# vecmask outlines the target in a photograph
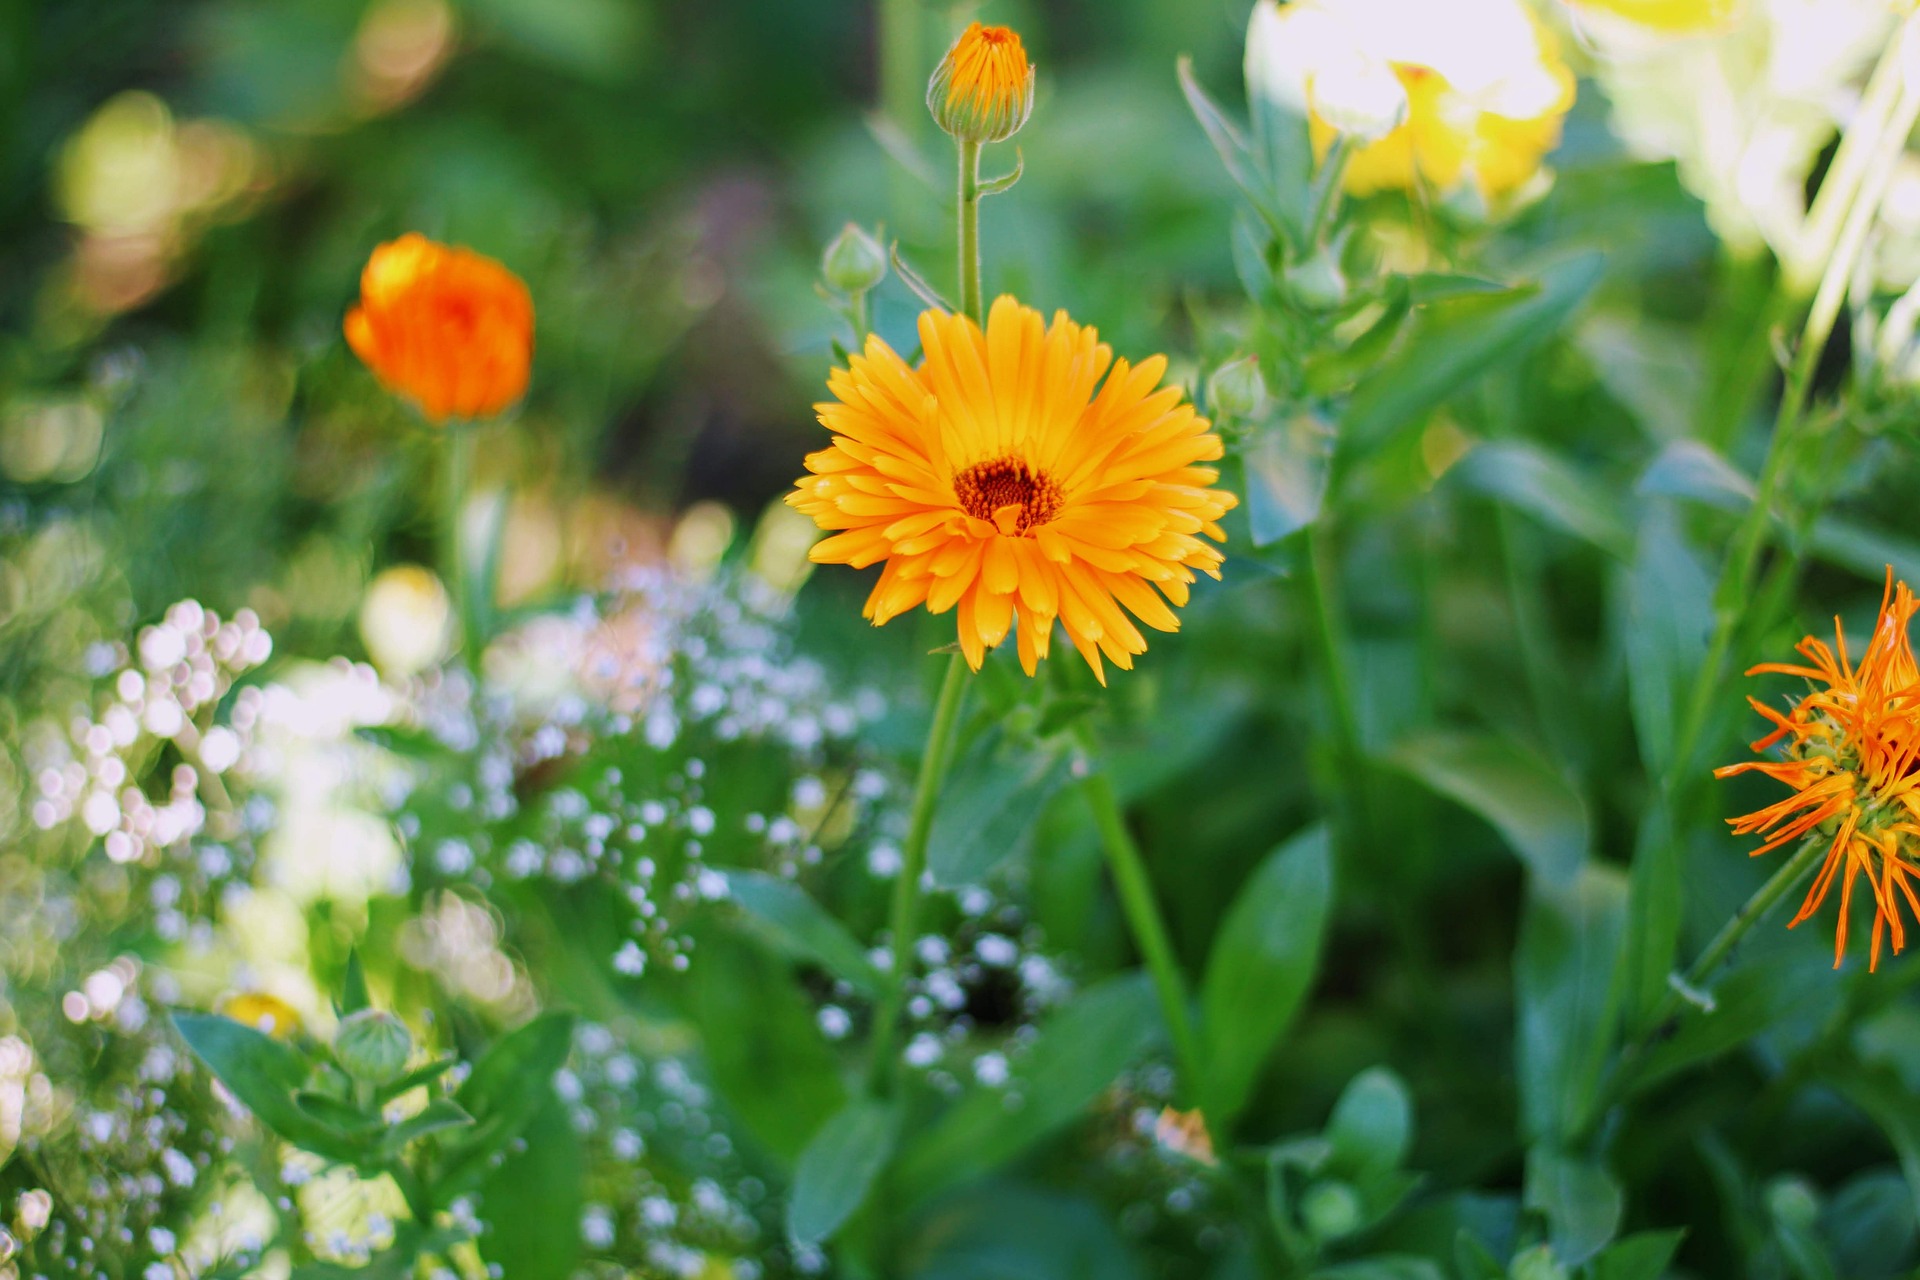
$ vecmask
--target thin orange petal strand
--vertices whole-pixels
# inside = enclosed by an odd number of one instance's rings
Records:
[[[1868,966],[1877,969],[1884,945],[1897,955],[1907,943],[1900,901],[1920,920],[1920,901],[1908,879],[1920,871],[1907,855],[1911,841],[1920,840],[1920,794],[1920,678],[1908,631],[1920,602],[1889,570],[1881,607],[1866,650],[1853,662],[1842,623],[1836,618],[1832,646],[1809,635],[1796,647],[1808,664],[1765,663],[1753,667],[1749,674],[1782,674],[1807,680],[1810,690],[1785,713],[1750,697],[1750,705],[1774,727],[1752,745],[1756,752],[1782,746],[1784,759],[1741,762],[1714,770],[1716,778],[1756,771],[1792,789],[1792,795],[1729,822],[1736,834],[1764,836],[1755,856],[1832,831],[1827,855],[1790,927],[1809,919],[1823,904],[1837,879],[1841,887],[1836,930],[1836,968],[1844,961],[1855,881],[1863,876],[1875,907]]]
[[[1058,312],[1050,322],[1009,296],[994,301],[984,330],[966,317],[928,310],[917,326],[925,360],[913,369],[876,336],[828,380],[832,399],[815,408],[833,443],[812,455],[787,501],[833,535],[813,547],[814,562],[884,567],[865,610],[877,626],[922,603],[934,614],[953,612],[961,650],[974,668],[1011,634],[1028,675],[1047,657],[1056,623],[1104,684],[1106,662],[1127,670],[1148,644],[1133,618],[1158,631],[1175,631],[1195,570],[1218,577],[1220,519],[1238,500],[1216,486],[1218,471],[1197,465],[1221,457],[1222,445],[1175,387],[1163,387],[1164,358],[1118,363],[1094,331]]]

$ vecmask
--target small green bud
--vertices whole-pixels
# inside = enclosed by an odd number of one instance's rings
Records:
[[[1515,1255],[1510,1264],[1508,1274],[1511,1280],[1568,1280],[1569,1272],[1566,1266],[1556,1259],[1549,1244],[1541,1244]]]
[[[1765,1199],[1770,1213],[1783,1224],[1803,1230],[1810,1230],[1819,1216],[1820,1208],[1817,1190],[1806,1180],[1798,1176],[1786,1175],[1774,1179],[1766,1188]]]
[[[1256,356],[1247,355],[1225,363],[1215,370],[1206,383],[1207,406],[1215,415],[1235,420],[1250,420],[1259,417],[1266,410],[1268,390]]]
[[[368,1009],[351,1014],[341,1022],[334,1040],[334,1052],[340,1067],[356,1080],[375,1085],[385,1084],[395,1079],[404,1071],[413,1047],[410,1033],[400,1020],[387,1012]]]
[[[822,269],[826,281],[834,288],[851,295],[862,294],[876,287],[886,276],[888,269],[887,253],[878,240],[856,224],[849,222],[828,246],[823,254]]]
[[[1354,1188],[1342,1181],[1330,1180],[1314,1184],[1304,1194],[1301,1201],[1302,1220],[1309,1233],[1318,1240],[1334,1240],[1350,1234],[1362,1226],[1364,1208]]]
[[[1323,248],[1311,257],[1289,266],[1285,273],[1285,284],[1291,296],[1303,306],[1312,310],[1334,310],[1347,300],[1348,286],[1335,252]]]

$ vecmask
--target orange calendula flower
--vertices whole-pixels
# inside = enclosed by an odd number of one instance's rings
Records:
[[[944,131],[963,141],[986,143],[1002,141],[1016,133],[1031,115],[1036,71],[1027,59],[1020,36],[1007,27],[987,27],[973,21],[948,52],[929,81],[927,105]]]
[[[438,244],[414,232],[375,248],[362,274],[360,303],[347,313],[344,328],[348,343],[387,388],[414,401],[429,420],[487,417],[506,409],[524,394],[530,376],[534,313],[529,291],[516,275],[496,260],[463,248]]]
[[[1908,879],[1920,871],[1912,856],[1912,841],[1920,836],[1920,682],[1909,635],[1909,622],[1920,605],[1906,584],[1894,582],[1891,573],[1871,640],[1857,665],[1851,662],[1838,618],[1834,648],[1809,635],[1797,648],[1808,664],[1761,664],[1747,674],[1775,673],[1803,677],[1814,687],[1785,714],[1751,697],[1748,702],[1775,727],[1752,746],[1758,752],[1784,743],[1784,760],[1744,762],[1715,770],[1716,778],[1755,771],[1788,785],[1795,794],[1751,814],[1730,821],[1736,833],[1766,836],[1755,857],[1808,837],[1831,838],[1829,852],[1790,928],[1817,911],[1837,877],[1842,886],[1834,965],[1839,968],[1847,944],[1849,911],[1856,881],[1863,874],[1876,908],[1869,967],[1877,968],[1884,935],[1897,954],[1906,942],[1900,900],[1920,919],[1920,901]]]
[[[1029,675],[1046,655],[1056,620],[1104,684],[1103,655],[1125,670],[1147,644],[1128,614],[1156,630],[1174,631],[1196,570],[1218,578],[1223,555],[1201,538],[1225,539],[1217,521],[1237,500],[1215,486],[1223,444],[1175,387],[1161,387],[1168,362],[1158,355],[1132,366],[1060,311],[1048,326],[1037,311],[1004,296],[994,303],[984,331],[969,318],[930,309],[918,321],[925,361],[912,368],[877,335],[828,381],[834,400],[815,407],[834,444],[812,455],[788,502],[837,534],[811,549],[814,562],[884,567],[864,612],[878,626],[922,603],[935,614],[956,610],[960,648],[973,668],[1017,626],[1018,657]]]

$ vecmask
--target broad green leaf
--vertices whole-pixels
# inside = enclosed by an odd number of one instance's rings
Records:
[[[1590,837],[1585,804],[1567,780],[1532,753],[1507,740],[1467,733],[1432,733],[1406,740],[1391,752],[1387,760],[1434,790],[1470,809],[1496,828],[1541,884],[1572,885],[1586,860]]]
[[[1753,482],[1726,458],[1704,443],[1693,440],[1676,440],[1666,445],[1642,474],[1635,491],[1647,496],[1682,498],[1729,510],[1742,510],[1756,497]]]
[[[1498,294],[1469,294],[1433,303],[1418,312],[1412,332],[1391,357],[1360,385],[1347,410],[1338,447],[1345,454],[1371,452],[1396,432],[1416,423],[1491,367],[1522,357],[1553,336],[1601,278],[1604,256],[1586,253],[1544,270],[1537,285]]]
[[[816,1244],[830,1238],[863,1203],[873,1183],[890,1158],[899,1134],[901,1119],[900,1104],[862,1096],[851,1099],[845,1107],[826,1122],[808,1143],[796,1166],[786,1212],[787,1234],[802,1244]]]
[[[1874,1121],[1885,1135],[1897,1155],[1918,1215],[1920,1211],[1920,1097],[1906,1089],[1896,1074],[1885,1068],[1874,1069],[1850,1064],[1836,1065],[1822,1074],[1827,1082]]]
[[[1685,1228],[1635,1233],[1611,1244],[1594,1258],[1591,1267],[1591,1280],[1658,1280],[1665,1275],[1672,1259],[1686,1233]]]
[[[1882,583],[1889,565],[1900,579],[1910,582],[1920,581],[1920,544],[1908,538],[1828,515],[1815,523],[1810,539],[1812,552],[1830,563],[1853,571],[1874,584]]]
[[[175,1012],[172,1022],[193,1052],[209,1067],[225,1086],[266,1127],[298,1147],[332,1161],[354,1164],[368,1157],[371,1144],[352,1138],[298,1106],[293,1095],[306,1084],[310,1064],[296,1049],[239,1022],[221,1016]]]
[[[1316,1269],[1310,1273],[1310,1280],[1447,1280],[1446,1274],[1431,1260],[1416,1256],[1383,1254],[1370,1258]]]
[[[1324,502],[1333,443],[1333,428],[1315,415],[1304,413],[1260,427],[1242,449],[1249,526],[1255,547],[1270,545],[1316,521]]]
[[[310,1090],[300,1090],[293,1095],[295,1104],[305,1113],[323,1123],[348,1133],[380,1127],[384,1121],[377,1113],[371,1113],[349,1102],[331,1095]]]
[[[1265,181],[1264,187],[1292,242],[1304,248],[1310,218],[1317,194],[1314,188],[1316,162],[1308,117],[1298,106],[1263,92],[1249,81],[1246,92],[1252,128],[1252,150]]]
[[[872,996],[878,989],[878,978],[863,948],[849,932],[797,884],[762,872],[734,870],[726,873],[730,897],[741,907],[751,921],[779,951],[795,959],[817,964],[864,995]]]
[[[1461,1280],[1506,1280],[1507,1271],[1481,1241],[1465,1228],[1461,1228],[1455,1236],[1454,1247],[1455,1269]]]
[[[488,1228],[476,1241],[482,1257],[514,1280],[566,1280],[574,1274],[582,1249],[580,1224],[585,1201],[585,1153],[566,1106],[551,1094],[523,1134],[524,1149],[517,1145],[481,1185],[480,1198]]]
[[[1713,624],[1711,600],[1714,585],[1708,570],[1683,537],[1670,509],[1658,504],[1642,520],[1627,587],[1621,637],[1627,661],[1632,710],[1642,756],[1652,776],[1664,776],[1671,765],[1671,751],[1681,713],[1703,659]]]
[[[1378,1172],[1396,1169],[1403,1163],[1412,1142],[1412,1104],[1404,1083],[1391,1070],[1376,1066],[1356,1076],[1343,1092],[1326,1127],[1325,1136],[1332,1149],[1336,1167],[1356,1172]]]
[[[1533,443],[1520,440],[1494,440],[1476,446],[1447,473],[1451,481],[1528,514],[1540,522],[1581,539],[1622,560],[1631,558],[1634,537],[1619,509],[1602,487],[1563,459]]]
[[[1516,1053],[1523,1133],[1533,1139],[1564,1135],[1583,1121],[1593,1102],[1616,1022],[1615,970],[1626,916],[1626,879],[1612,866],[1589,865],[1569,884],[1532,883],[1523,912],[1515,958],[1517,1011]]]
[[[1262,1067],[1302,1004],[1315,973],[1332,895],[1331,845],[1326,827],[1314,826],[1290,839],[1271,852],[1244,886],[1222,922],[1208,960],[1200,997],[1202,1054],[1207,1075],[1202,1092],[1203,1107],[1211,1123],[1224,1133],[1247,1102]]]
[[[1597,1255],[1616,1235],[1623,1214],[1624,1199],[1620,1186],[1600,1164],[1536,1146],[1527,1155],[1523,1203],[1546,1218],[1555,1259],[1570,1267],[1578,1266]]]
[[[1289,229],[1273,197],[1268,180],[1242,133],[1199,85],[1193,74],[1191,59],[1182,55],[1177,61],[1177,75],[1183,93],[1190,108],[1231,179],[1253,207],[1269,225],[1297,240],[1299,230]]]
[[[553,1012],[540,1015],[499,1039],[482,1057],[452,1099],[474,1122],[448,1150],[440,1184],[450,1193],[473,1188],[482,1177],[488,1160],[518,1137],[551,1096],[553,1075],[564,1065],[571,1047],[574,1018],[571,1013]]]
[[[1682,1071],[1707,1063],[1726,1053],[1746,1048],[1767,1028],[1823,1008],[1833,999],[1831,974],[1806,962],[1806,956],[1789,951],[1749,960],[1710,982],[1713,1010],[1683,1009],[1672,1031],[1647,1053],[1635,1078],[1636,1089],[1645,1090]]]
[[[905,1201],[914,1200],[988,1173],[1078,1118],[1119,1075],[1158,1042],[1164,1031],[1147,975],[1135,972],[1115,977],[1085,990],[1047,1019],[1033,1043],[1016,1058],[1006,1086],[970,1092],[904,1148],[894,1177]]]
[[[414,1069],[376,1090],[374,1095],[377,1102],[384,1103],[400,1096],[413,1089],[430,1083],[448,1071],[458,1060],[456,1055],[447,1054],[420,1067]]]
[[[713,1082],[750,1135],[781,1162],[795,1161],[821,1124],[843,1105],[846,1095],[835,1056],[816,1025],[812,1003],[795,982],[789,967],[746,938],[712,929],[698,936],[698,962],[691,967],[688,986],[689,1014],[699,1028]]]
[[[1920,1233],[1913,1193],[1902,1175],[1888,1167],[1857,1174],[1830,1197],[1820,1216],[1821,1233],[1830,1243],[1839,1272],[1846,1276],[1893,1275],[1899,1262],[1909,1256]]]
[[[1000,735],[991,735],[947,778],[928,839],[927,867],[937,882],[952,887],[979,883],[998,865],[1026,846],[1043,808],[1069,779],[1070,763],[1066,751],[1018,752],[1015,760],[1004,759],[1008,752],[997,745]]]
[[[1114,1228],[1110,1211],[1083,1197],[1034,1185],[992,1182],[942,1198],[917,1219],[917,1231],[904,1252],[913,1261],[898,1274],[920,1280],[1144,1280],[1144,1268]]]
[[[1627,925],[1623,934],[1620,977],[1624,1012],[1629,1026],[1637,1026],[1664,997],[1676,965],[1684,902],[1684,887],[1680,873],[1680,832],[1673,827],[1664,799],[1650,794],[1644,807],[1629,876]]]

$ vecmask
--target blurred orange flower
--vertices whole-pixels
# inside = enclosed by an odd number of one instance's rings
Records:
[[[834,444],[809,456],[789,503],[838,535],[814,545],[811,560],[861,568],[885,562],[864,614],[878,626],[924,602],[933,614],[957,608],[959,647],[973,668],[1016,627],[1019,661],[1030,676],[1047,653],[1056,619],[1103,684],[1102,655],[1125,670],[1148,645],[1126,613],[1157,630],[1173,631],[1196,570],[1217,577],[1223,554],[1201,538],[1225,539],[1217,520],[1238,500],[1215,486],[1223,444],[1175,387],[1163,387],[1166,358],[1116,362],[1095,331],[1058,312],[1049,326],[1039,312],[1003,295],[994,303],[984,332],[969,318],[931,309],[920,316],[919,335],[926,357],[916,370],[876,336],[828,381],[834,400],[815,407]]]
[[[1835,968],[1844,957],[1855,879],[1864,874],[1876,908],[1869,968],[1877,967],[1884,934],[1897,954],[1905,943],[1905,929],[1898,907],[1900,897],[1920,919],[1920,900],[1908,879],[1920,872],[1912,857],[1914,840],[1920,837],[1920,682],[1909,635],[1909,623],[1919,606],[1907,584],[1894,582],[1891,572],[1872,638],[1857,665],[1851,664],[1838,618],[1835,648],[1809,635],[1797,647],[1810,665],[1768,663],[1747,672],[1802,676],[1815,686],[1785,714],[1750,696],[1750,705],[1776,727],[1751,746],[1757,752],[1785,742],[1785,760],[1736,763],[1714,771],[1720,779],[1753,770],[1788,785],[1794,794],[1752,814],[1729,820],[1736,834],[1764,834],[1767,838],[1754,857],[1809,837],[1830,838],[1829,852],[1790,928],[1813,915],[1842,871]]]
[[[524,394],[530,377],[534,313],[530,295],[523,281],[498,261],[464,248],[438,244],[414,232],[375,248],[362,274],[360,303],[347,313],[344,326],[347,342],[387,388],[413,401],[430,421],[487,417],[506,409]]]

